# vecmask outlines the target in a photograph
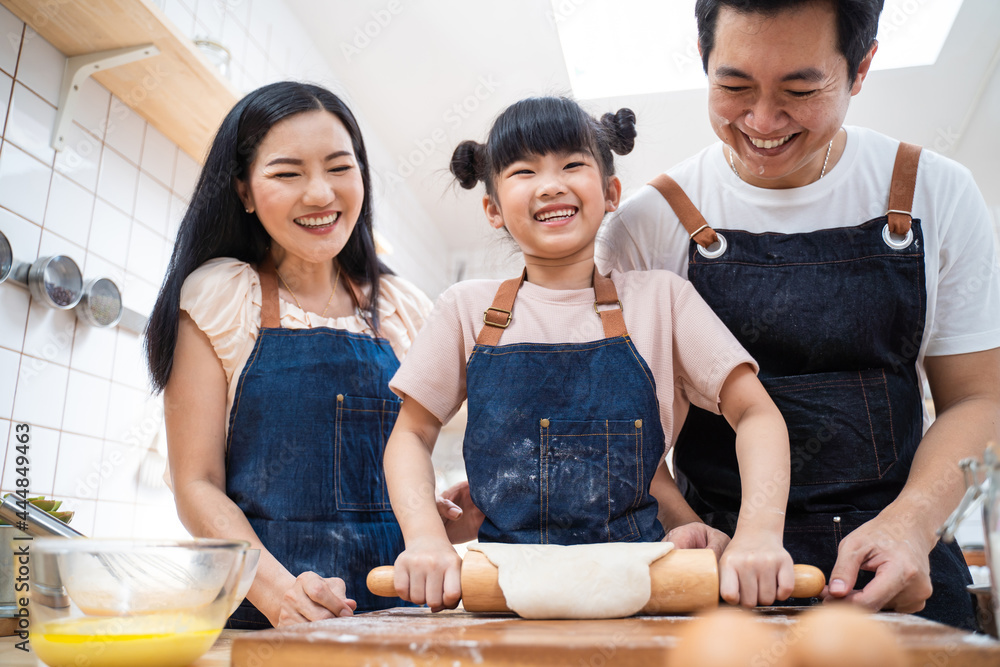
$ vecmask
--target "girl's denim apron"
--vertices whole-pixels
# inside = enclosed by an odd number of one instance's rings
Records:
[[[728,228],[717,235],[675,182],[664,174],[651,183],[660,190],[693,238],[689,250],[689,280],[760,365],[759,377],[785,418],[790,437],[791,479],[784,542],[795,562],[817,565],[829,578],[842,538],[880,513],[902,491],[922,435],[922,392],[915,365],[925,327],[926,295],[921,222],[910,215],[920,148],[902,143],[897,154],[886,215],[858,225],[796,234],[753,234]],[[723,418],[692,407],[675,447],[675,468],[679,483],[692,507],[711,525],[732,535],[740,506],[741,488],[732,430]],[[929,556],[934,592],[920,616],[972,630],[976,625],[971,599],[964,586],[972,581],[959,547],[939,543]],[[873,576],[861,571],[857,587],[862,588]]]
[[[387,340],[325,327],[297,330],[280,328],[277,284],[273,264],[268,260],[260,267],[262,319],[257,341],[240,377],[230,417],[226,471],[226,492],[244,513],[264,546],[295,576],[310,570],[324,577],[340,577],[346,582],[347,596],[355,600],[359,612],[402,605],[400,599],[374,597],[365,586],[366,574],[374,567],[393,563],[403,548],[403,537],[390,507],[382,466],[383,448],[397,416],[400,402],[387,385],[399,364]],[[232,616],[228,627],[251,629],[271,626],[266,619],[247,599]]]
[[[664,454],[664,439],[653,377],[628,335],[615,285],[594,269],[595,317],[601,316],[605,339],[585,343],[497,345],[503,330],[517,314],[513,303],[525,276],[503,282],[492,305],[484,314],[484,325],[467,365],[468,420],[463,450],[473,502],[486,514],[479,532],[480,541],[537,544],[574,544],[620,541],[659,541],[664,537],[656,501],[649,493],[649,484]]]

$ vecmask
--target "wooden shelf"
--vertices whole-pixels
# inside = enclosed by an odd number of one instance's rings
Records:
[[[160,49],[160,54],[147,59],[95,73],[93,77],[198,162],[202,163],[219,124],[239,98],[238,92],[150,0],[78,0],[55,2],[51,0],[0,0],[6,7],[67,57],[151,43]]]

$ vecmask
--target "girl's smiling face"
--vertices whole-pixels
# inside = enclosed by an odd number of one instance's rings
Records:
[[[596,236],[605,214],[616,209],[620,199],[621,185],[617,177],[604,178],[597,160],[588,152],[550,152],[544,155],[529,155],[508,165],[496,176],[494,197],[484,196],[483,204],[489,223],[495,228],[506,227],[527,258],[560,264],[592,258]]]
[[[274,244],[304,261],[317,263],[329,260],[339,254],[349,238],[360,215],[364,193],[362,177],[349,133],[343,123],[333,114],[323,109],[295,114],[276,123],[260,143],[246,181],[237,181],[237,189],[246,207],[255,212]]]

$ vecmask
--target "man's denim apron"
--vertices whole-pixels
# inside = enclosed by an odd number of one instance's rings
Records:
[[[472,499],[485,515],[479,534],[480,541],[537,544],[571,544],[662,540],[665,534],[657,517],[658,503],[649,493],[649,484],[662,458],[665,447],[653,377],[628,335],[614,283],[594,270],[595,305],[612,306],[599,311],[606,338],[586,343],[548,344],[522,343],[499,346],[500,336],[515,314],[514,301],[524,277],[503,282],[484,318],[484,325],[467,365],[468,420],[463,449]]]
[[[761,366],[759,377],[785,418],[790,438],[792,475],[783,543],[796,562],[819,566],[829,578],[843,537],[878,515],[902,491],[922,435],[922,392],[915,365],[925,327],[926,295],[921,220],[910,217],[920,147],[901,144],[894,169],[887,214],[859,225],[795,234],[754,234],[732,229],[719,230],[726,247],[719,257],[692,240],[689,250],[689,281]],[[732,535],[740,507],[741,489],[732,428],[721,418],[693,406],[675,445],[675,472],[689,504],[711,525]],[[975,621],[971,598],[964,588],[971,579],[959,547],[939,543],[929,556],[934,593],[919,616],[974,630]],[[666,198],[690,234],[717,252],[714,232],[676,183],[660,177],[652,183]],[[861,571],[857,589],[870,581],[873,574]]]
[[[366,574],[375,566],[392,564],[403,549],[403,537],[390,507],[382,466],[383,448],[398,414],[400,402],[387,386],[399,363],[387,340],[325,327],[293,330],[281,328],[278,312],[278,290],[273,265],[268,261],[261,266],[262,320],[257,340],[240,378],[231,412],[227,447],[226,492],[244,513],[264,546],[295,576],[310,570],[324,577],[340,577],[346,582],[347,596],[355,600],[359,612],[402,605],[399,599],[375,597],[366,588]],[[271,626],[266,619],[247,599],[232,616],[228,627],[251,629]]]

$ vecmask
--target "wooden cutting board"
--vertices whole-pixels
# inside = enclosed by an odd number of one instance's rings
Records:
[[[647,616],[622,619],[549,621],[524,620],[510,614],[471,614],[460,610],[431,614],[427,608],[401,608],[343,619],[335,619],[245,634],[233,640],[232,667],[312,667],[369,665],[466,665],[489,666],[538,665],[549,667],[591,665],[669,665],[669,655],[679,628],[692,619],[686,616]],[[913,666],[942,665],[949,667],[997,667],[1000,663],[1000,642],[909,615],[882,613],[876,622],[884,622],[897,634]],[[794,608],[776,608],[757,612],[780,633],[796,622]]]

